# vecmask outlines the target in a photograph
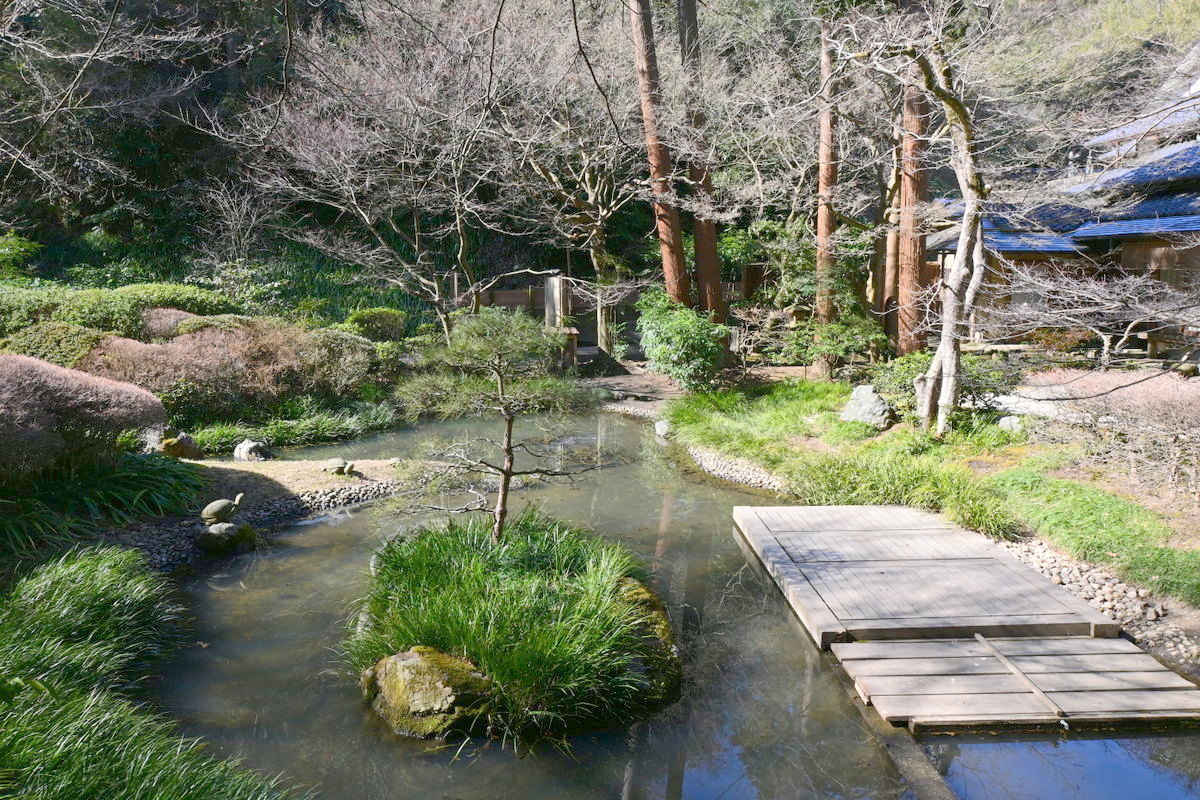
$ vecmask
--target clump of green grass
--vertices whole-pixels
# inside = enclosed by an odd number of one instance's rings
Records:
[[[284,797],[276,783],[206,755],[198,743],[181,739],[167,721],[131,701],[119,691],[147,677],[149,663],[163,651],[179,614],[165,580],[149,572],[141,555],[131,550],[98,548],[75,552],[44,565],[22,579],[0,601],[0,676],[12,688],[0,696],[0,790],[4,797],[57,800],[99,797],[123,800],[265,800]]]
[[[303,410],[294,418],[272,418],[257,424],[235,423],[216,423],[193,429],[191,434],[200,448],[210,454],[230,453],[244,439],[262,441],[273,447],[309,445],[348,440],[396,426],[400,420],[395,408],[388,403],[358,403],[339,411],[309,409]]]
[[[627,549],[529,510],[507,524],[501,544],[492,544],[490,520],[481,518],[422,528],[391,540],[378,554],[370,592],[362,604],[368,622],[364,630],[352,634],[345,645],[348,664],[360,671],[383,657],[421,645],[473,662],[495,686],[489,725],[492,729],[517,734],[558,734],[594,723],[638,718],[653,710],[653,688],[636,661],[654,657],[641,632],[647,621],[644,610],[626,595],[627,579],[644,577],[641,569]]]
[[[850,388],[847,384],[834,382],[795,381],[776,384],[754,391],[716,391],[692,394],[670,403],[666,410],[666,417],[677,431],[676,436],[687,444],[716,448],[728,447],[760,451],[790,439],[815,435],[818,431],[817,417],[841,409],[849,397]]]
[[[205,479],[197,466],[154,454],[122,454],[112,460],[106,459],[60,468],[27,481],[0,485],[0,563],[14,559],[34,557],[47,547],[61,546],[105,527],[129,523],[139,518],[180,513],[190,508],[205,486]]]
[[[1200,551],[1167,547],[1172,531],[1153,511],[1099,489],[1068,480],[1050,477],[1027,466],[999,473],[989,482],[1006,496],[1008,504],[1035,531],[1074,557],[1093,562],[1111,565],[1122,577],[1160,592],[1182,598],[1193,603],[1200,603]]]
[[[755,462],[783,478],[791,495],[808,504],[900,504],[944,512],[957,523],[996,537],[1014,537],[1023,527],[1006,507],[1003,496],[954,460],[999,444],[1007,433],[980,421],[941,441],[920,432],[901,430],[871,439],[867,426],[841,422],[835,414],[850,395],[850,387],[845,383],[799,381],[768,386],[751,395],[730,391],[693,395],[671,403],[666,412],[677,440]],[[826,443],[843,446],[834,452],[818,452],[795,440],[819,435]]]

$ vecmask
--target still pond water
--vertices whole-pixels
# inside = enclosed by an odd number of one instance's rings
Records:
[[[676,626],[686,665],[685,697],[676,706],[627,730],[577,737],[567,753],[546,746],[523,758],[495,744],[440,749],[388,733],[363,708],[352,676],[342,673],[337,651],[353,601],[362,593],[368,562],[383,533],[370,512],[344,513],[282,531],[268,549],[235,559],[185,584],[196,640],[166,667],[158,695],[188,735],[203,736],[214,751],[295,785],[314,788],[327,800],[513,800],[534,799],[745,800],[907,798],[904,783],[848,698],[846,684],[796,624],[780,595],[743,552],[731,523],[731,506],[772,503],[769,497],[711,481],[658,445],[646,424],[602,413],[573,421],[566,430],[526,432],[546,439],[569,461],[587,461],[602,452],[623,458],[571,484],[525,489],[521,500],[541,503],[550,512],[620,540],[647,561]],[[931,738],[923,742],[931,758],[959,797],[1082,800],[1200,798],[1200,734],[1115,739],[1052,737]],[[451,421],[342,445],[291,452],[290,457],[384,458],[412,453],[424,437],[459,435],[473,423]]]

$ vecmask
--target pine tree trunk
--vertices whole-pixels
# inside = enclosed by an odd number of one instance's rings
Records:
[[[709,311],[713,319],[723,323],[727,318],[727,306],[721,281],[721,266],[717,246],[717,230],[714,220],[695,215],[693,226],[698,303],[702,309]],[[696,0],[677,0],[677,10],[683,66],[689,83],[689,125],[695,130],[697,151],[702,152],[708,148],[704,131],[707,121],[704,113],[697,108],[694,100],[702,89],[701,76],[701,57]],[[689,176],[702,205],[710,204],[714,189],[707,164],[698,158],[689,162]]]
[[[631,0],[630,7],[632,34],[652,191],[654,198],[653,208],[662,257],[665,284],[668,295],[679,303],[690,304],[691,288],[684,253],[679,212],[671,202],[671,167],[670,158],[659,129],[660,80],[655,49],[653,25],[649,0]]]
[[[818,126],[818,202],[816,218],[816,262],[815,267],[816,289],[814,315],[818,323],[828,323],[833,320],[835,312],[833,299],[834,287],[835,255],[833,249],[833,238],[837,225],[833,209],[833,193],[836,189],[838,180],[838,165],[836,153],[836,117],[833,102],[833,61],[828,39],[829,24],[822,20],[820,38],[821,52],[820,56],[821,104]]]
[[[508,499],[514,468],[513,432],[514,416],[507,413],[504,417],[504,433],[502,445],[503,455],[503,467],[499,476],[499,483],[496,503],[493,510],[493,521],[492,540],[494,544],[500,544],[508,511]]]
[[[902,125],[900,192],[897,247],[897,311],[896,316],[897,338],[897,352],[902,355],[920,350],[925,344],[918,330],[922,322],[919,298],[922,287],[921,274],[926,258],[925,236],[921,229],[920,205],[928,201],[928,179],[925,169],[926,131],[929,108],[924,92],[915,84],[904,88]]]

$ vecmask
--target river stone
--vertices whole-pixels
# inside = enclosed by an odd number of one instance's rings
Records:
[[[656,435],[665,438],[670,435],[672,427],[670,421],[661,419],[654,422],[654,428]]]
[[[233,457],[235,461],[259,461],[272,459],[274,456],[272,452],[264,442],[245,439],[234,448]]]
[[[212,554],[221,554],[252,549],[256,538],[256,534],[252,526],[244,522],[219,522],[211,525],[197,536],[196,543],[202,550]]]
[[[364,698],[374,712],[396,733],[423,738],[442,738],[453,732],[468,733],[482,726],[492,682],[467,661],[444,654],[432,648],[417,646],[407,651],[382,658],[360,674],[360,685]]]
[[[885,430],[895,421],[895,411],[883,397],[879,395],[875,387],[869,384],[864,384],[855,387],[847,404],[841,414],[841,420],[851,422],[860,422],[871,426],[880,431]]]
[[[180,433],[175,436],[162,439],[158,446],[161,453],[171,457],[185,459],[200,459],[204,457],[204,453],[191,436],[186,433]]]

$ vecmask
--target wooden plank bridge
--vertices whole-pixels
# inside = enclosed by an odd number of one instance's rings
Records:
[[[1128,640],[1118,638],[1119,626],[1078,598],[1034,572],[982,536],[957,527],[928,512],[892,506],[744,507],[734,507],[735,524],[815,641],[838,657],[861,697],[887,721],[917,729],[992,726],[1095,725],[1200,721],[1200,693],[1192,682],[1174,673]]]

